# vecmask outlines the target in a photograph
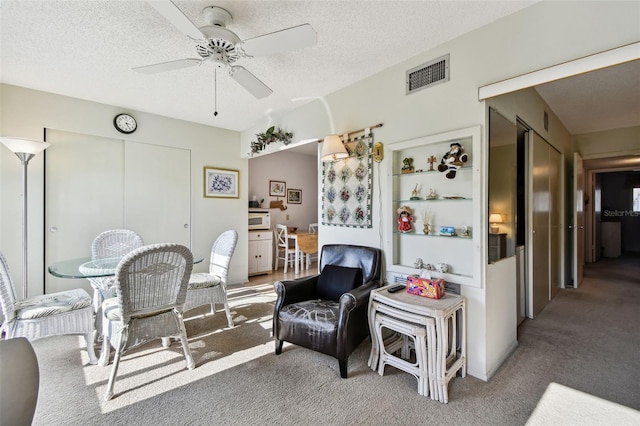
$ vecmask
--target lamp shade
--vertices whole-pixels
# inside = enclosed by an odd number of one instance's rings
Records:
[[[329,135],[324,138],[321,156],[321,161],[335,161],[335,160],[348,157],[349,155],[341,139],[338,135]]]
[[[23,153],[36,155],[50,146],[50,143],[40,141],[21,138],[7,137],[0,137],[0,142],[6,146],[10,150],[14,153]]]
[[[494,214],[490,214],[489,221],[491,223],[503,223],[503,220],[501,214],[495,213]]]

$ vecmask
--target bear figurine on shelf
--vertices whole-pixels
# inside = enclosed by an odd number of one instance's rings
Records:
[[[443,172],[447,172],[445,176],[449,179],[455,178],[457,170],[468,160],[468,155],[464,152],[464,148],[461,144],[456,142],[450,145],[450,149],[443,157],[440,164],[438,166],[438,171]]]

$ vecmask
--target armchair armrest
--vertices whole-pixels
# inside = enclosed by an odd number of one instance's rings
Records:
[[[373,280],[342,295],[339,302],[339,310],[337,344],[337,355],[338,359],[343,359],[357,347],[357,346],[369,333],[369,329],[367,313],[370,294],[372,290],[378,288],[381,283],[377,280]]]
[[[342,295],[340,299],[340,306],[341,316],[343,310],[352,310],[360,306],[368,304],[369,300],[370,292],[380,286],[380,283],[377,279],[364,284]]]
[[[317,283],[319,275],[315,275],[287,281],[277,281],[274,285],[275,290],[277,295],[276,310],[280,310],[281,307],[293,303],[316,298],[316,293]]]

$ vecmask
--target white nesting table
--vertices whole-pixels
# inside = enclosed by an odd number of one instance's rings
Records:
[[[431,299],[410,294],[403,290],[392,294],[386,290],[391,286],[386,286],[372,291],[370,295],[369,309],[368,313],[372,339],[372,347],[368,365],[374,370],[378,369],[382,339],[380,327],[376,327],[376,314],[393,312],[393,317],[415,325],[418,317],[424,317],[424,324],[429,319],[435,320],[435,365],[430,365],[428,369],[434,373],[434,377],[430,379],[430,398],[444,403],[448,403],[448,382],[460,371],[463,378],[466,374],[465,297],[447,294],[441,299]],[[427,345],[433,346],[434,342],[427,340]],[[456,346],[460,335],[460,349]]]

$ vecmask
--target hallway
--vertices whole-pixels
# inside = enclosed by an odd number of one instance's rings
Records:
[[[638,329],[640,322],[640,257],[621,257],[614,259],[602,259],[598,262],[584,265],[584,282],[576,289],[561,289],[558,295],[549,303],[535,320],[526,320],[519,329],[519,346],[501,368],[496,377],[503,377],[506,369],[514,374],[530,376],[525,380],[535,389],[541,389],[551,382],[556,382],[580,391],[639,410],[640,406],[640,336]]]

